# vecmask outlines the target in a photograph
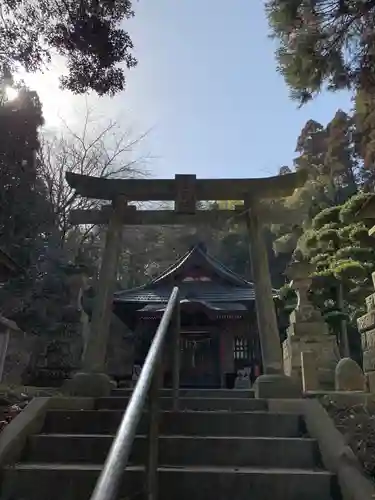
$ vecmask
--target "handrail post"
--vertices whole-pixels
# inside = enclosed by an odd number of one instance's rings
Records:
[[[149,393],[149,424],[148,447],[148,455],[146,473],[146,500],[157,500],[158,492],[158,471],[159,439],[159,430],[160,408],[159,392],[163,375],[163,356],[161,355],[155,371]]]
[[[180,302],[179,297],[176,302],[175,309],[172,321],[172,334],[173,342],[172,340],[173,358],[172,383],[173,385],[172,391],[173,405],[173,410],[176,411],[178,410],[179,397],[180,375],[180,330],[181,323],[180,314]]]

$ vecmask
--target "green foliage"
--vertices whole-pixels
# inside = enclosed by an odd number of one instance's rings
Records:
[[[339,242],[340,238],[337,229],[334,224],[327,224],[327,225],[320,229],[317,233],[317,239],[321,242],[337,244]]]
[[[298,236],[296,234],[292,233],[286,233],[288,234],[284,234],[275,240],[273,244],[273,247],[276,254],[285,253],[291,253],[295,249],[297,240],[298,240]]]
[[[333,270],[335,277],[343,281],[346,280],[361,280],[365,279],[368,273],[365,267],[361,262],[349,259],[345,260],[343,259],[337,261]]]
[[[357,240],[361,244],[367,244],[370,246],[373,241],[372,237],[368,233],[368,229],[363,222],[359,222],[351,225],[343,229],[343,238],[345,234],[349,239],[354,241]]]
[[[375,269],[375,251],[368,235],[368,229],[363,221],[357,221],[357,213],[359,209],[368,198],[367,194],[360,193],[353,196],[344,204],[322,210],[311,222],[311,227],[300,246],[305,257],[316,266],[315,279],[313,289],[315,301],[322,310],[324,315],[328,311],[341,309],[336,304],[338,300],[338,284],[341,283],[343,294],[345,313],[354,327],[358,312],[363,309],[364,294],[369,293],[368,285],[370,276]],[[327,315],[327,321],[333,322],[337,320],[331,320]]]
[[[60,2],[49,0],[3,0],[1,4],[0,33],[0,69],[5,68],[12,71],[22,67],[27,71],[34,72],[45,68],[51,61],[52,54],[56,53],[66,58],[68,75],[60,77],[62,86],[80,95],[92,89],[100,95],[108,94],[112,95],[124,89],[125,83],[124,66],[128,68],[135,66],[136,61],[132,55],[133,44],[129,35],[123,28],[124,22],[134,16],[131,0],[67,0]]]
[[[367,261],[375,261],[375,250],[371,248],[365,248],[359,247],[349,246],[339,249],[336,253],[336,258],[341,259],[349,259]]]
[[[352,87],[371,91],[373,87],[374,68],[373,41],[373,19],[375,12],[375,3],[371,0],[314,0],[310,1],[292,0],[268,0],[265,6],[273,36],[279,43],[277,51],[278,68],[291,90],[291,96],[302,104],[310,99],[325,87],[332,91]]]
[[[340,210],[340,217],[341,221],[345,223],[352,222],[356,217],[357,213],[364,204],[368,200],[373,197],[373,194],[363,192],[351,197]]]
[[[326,322],[335,327],[338,327],[341,321],[344,320],[349,320],[348,315],[338,310],[334,310],[326,312],[325,311],[324,318]]]
[[[280,300],[287,302],[290,301],[296,301],[296,294],[289,284],[284,284],[279,290],[279,296]]]
[[[318,214],[314,217],[312,227],[315,229],[320,229],[324,226],[331,224],[337,224],[339,221],[340,207],[334,206],[335,207],[330,207],[323,210]]]
[[[362,176],[365,188],[370,191],[374,191],[375,181],[375,172],[374,168],[375,162],[375,102],[374,93],[361,90],[356,93],[355,100],[355,106],[354,119],[356,131],[354,138],[354,145],[356,153],[363,162]]]

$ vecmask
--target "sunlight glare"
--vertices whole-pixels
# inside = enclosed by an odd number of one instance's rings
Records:
[[[6,98],[10,101],[14,100],[18,97],[19,93],[18,90],[10,86],[8,86],[5,88],[5,92]]]

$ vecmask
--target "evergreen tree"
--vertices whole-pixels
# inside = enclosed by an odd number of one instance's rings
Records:
[[[41,105],[37,94],[22,86],[18,87],[18,96],[12,100],[7,100],[4,90],[0,96],[0,135],[1,139],[0,152],[0,245],[22,266],[27,266],[31,263],[33,250],[46,239],[51,228],[51,210],[46,198],[45,187],[37,175],[36,153],[39,146],[38,129],[43,123]]]
[[[131,53],[133,46],[130,36],[123,28],[123,23],[134,15],[131,0],[66,0],[62,2],[51,0],[2,0],[1,5],[0,28],[0,70],[7,67],[11,72],[21,67],[30,72],[44,69],[51,61],[52,54],[56,53],[66,58],[68,74],[61,77],[61,82],[64,87],[78,94],[93,90],[100,95],[113,94],[124,89],[125,83],[123,64],[129,69],[137,63]]]
[[[355,133],[354,138],[355,150],[360,167],[360,176],[362,185],[365,190],[372,191],[375,186],[375,99],[373,94],[362,91],[356,93],[355,104],[355,109],[353,119],[355,126]]]
[[[365,221],[357,221],[356,213],[370,194],[361,193],[350,198],[345,204],[324,209],[314,217],[311,229],[305,232],[299,241],[298,248],[316,267],[314,293],[314,299],[328,319],[334,321],[339,315],[335,313],[343,307],[347,318],[352,326],[356,326],[356,319],[365,312],[365,297],[372,292],[371,274],[375,269],[375,251],[368,230],[372,223]],[[342,298],[337,297],[338,285],[340,289]],[[342,304],[338,304],[341,300]]]
[[[326,152],[324,160],[324,172],[327,178],[331,178],[334,185],[333,188],[336,192],[335,198],[338,203],[343,203],[351,196],[357,192],[358,184],[358,163],[355,151],[355,127],[353,118],[343,111],[338,109],[333,119],[328,124],[326,128]]]
[[[279,69],[291,90],[291,96],[302,104],[309,100],[324,87],[333,90],[352,87],[372,91],[375,83],[375,55],[373,48],[375,37],[374,24],[375,0],[267,0],[266,9],[273,36],[278,40],[277,58]]]
[[[302,188],[296,190],[294,194],[283,203],[287,203],[290,209],[304,214],[303,221],[299,224],[290,224],[272,225],[272,231],[276,236],[274,247],[277,253],[287,253],[291,254],[296,247],[297,241],[304,231],[309,228],[313,218],[324,208],[343,203],[358,190],[358,163],[355,151],[355,131],[353,119],[343,111],[338,110],[333,118],[326,127],[311,119],[305,124],[297,141],[296,152],[300,153],[294,160],[294,166],[296,170],[303,168],[308,172],[308,180]],[[292,170],[287,167],[281,167],[280,174]]]

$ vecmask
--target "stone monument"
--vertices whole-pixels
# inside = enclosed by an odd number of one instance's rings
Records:
[[[290,315],[290,325],[287,330],[287,337],[283,344],[284,373],[295,379],[298,383],[302,385],[301,353],[308,351],[313,352],[316,358],[317,376],[320,389],[334,389],[334,379],[335,367],[339,357],[338,349],[335,336],[329,334],[329,329],[320,312],[310,301],[308,294],[312,281],[311,275],[315,268],[309,263],[303,260],[296,260],[289,265],[286,274],[291,281],[291,286],[296,292],[298,300],[296,308]]]
[[[365,378],[363,372],[361,368],[353,359],[349,358],[342,358],[339,362],[336,367],[335,374],[335,391],[365,391],[366,385]]]

